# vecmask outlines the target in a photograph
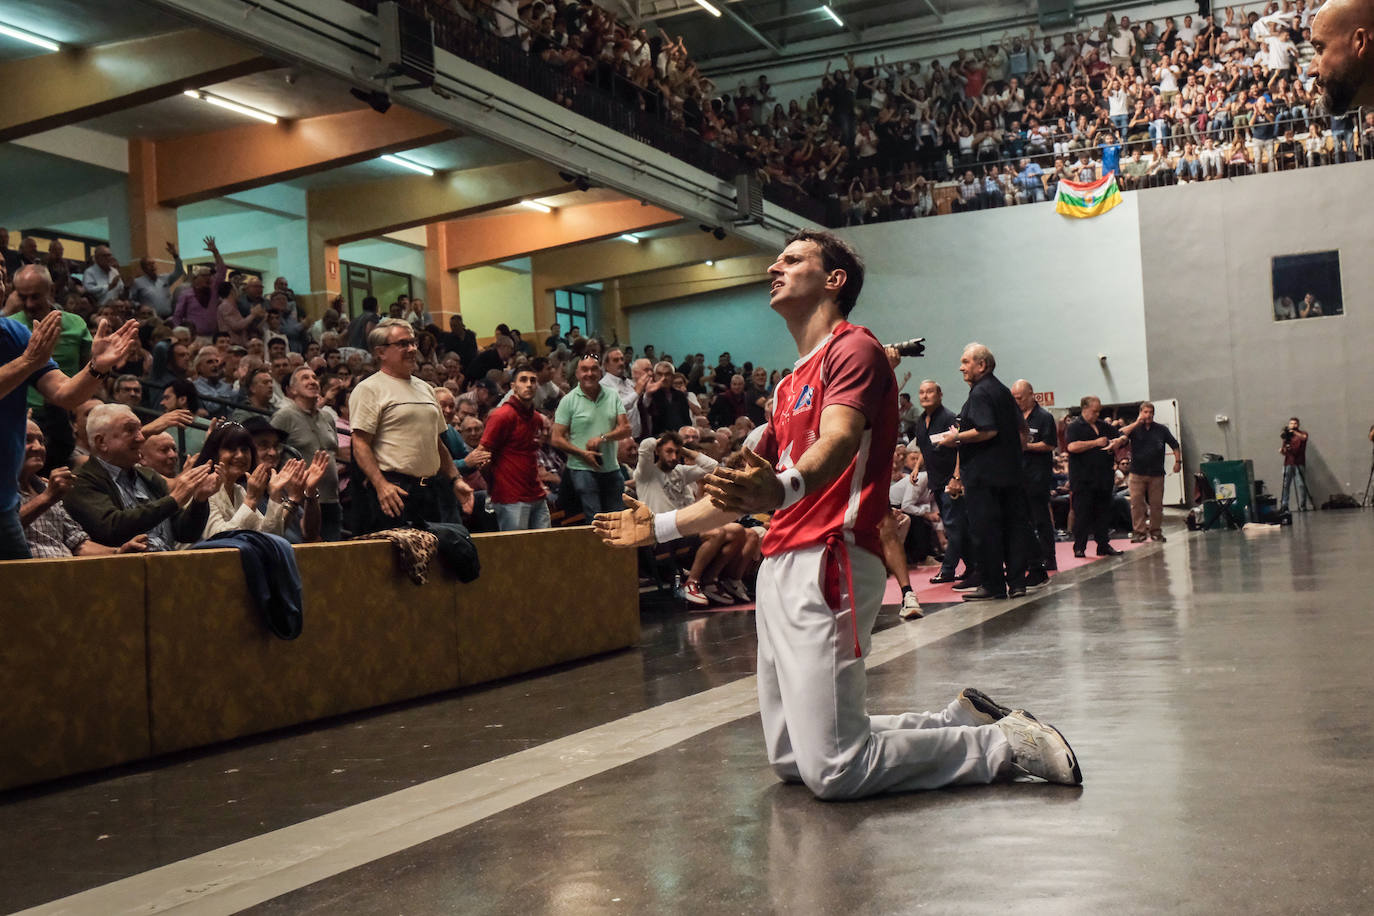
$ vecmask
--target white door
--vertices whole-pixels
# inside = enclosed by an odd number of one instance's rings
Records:
[[[1163,500],[1164,504],[1185,506],[1189,503],[1191,491],[1186,472],[1186,461],[1184,473],[1174,473],[1172,454],[1166,451],[1165,462],[1165,476]],[[1181,444],[1181,426],[1177,399],[1155,399],[1155,422],[1166,426]]]

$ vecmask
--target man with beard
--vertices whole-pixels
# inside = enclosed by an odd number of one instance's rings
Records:
[[[1313,22],[1311,42],[1316,53],[1308,68],[1308,74],[1323,91],[1323,99],[1327,112],[1334,117],[1356,108],[1374,104],[1374,4],[1367,0],[1328,0],[1317,13]]]
[[[516,370],[511,389],[512,396],[489,414],[480,446],[491,455],[489,478],[491,487],[489,496],[501,531],[545,529],[552,525],[543,487],[539,482],[537,457],[542,426],[547,421],[533,409],[534,393],[538,383],[537,373],[531,367]]]

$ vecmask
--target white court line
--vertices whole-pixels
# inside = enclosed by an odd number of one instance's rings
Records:
[[[19,916],[144,914],[193,912],[198,916],[231,914],[441,836],[548,793],[638,759],[757,712],[756,678],[748,677],[498,759],[271,832],[24,910]],[[1018,607],[1119,567],[1120,561],[1079,568],[1091,571],[1059,586],[1047,586],[1025,599],[968,604],[874,634],[867,664],[872,668],[1009,612]]]

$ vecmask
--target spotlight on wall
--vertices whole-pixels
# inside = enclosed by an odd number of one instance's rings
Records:
[[[367,104],[375,111],[381,114],[385,114],[391,106],[391,100],[388,93],[383,90],[368,90],[353,88],[349,91],[354,97]]]
[[[712,260],[709,259],[705,261],[705,265],[709,267],[710,267],[714,266],[715,262],[716,261]]]
[[[279,121],[275,116],[260,110],[215,96],[202,90],[184,90],[184,95],[267,123],[275,124]]]
[[[48,38],[4,23],[0,23],[0,34],[52,51],[62,50],[60,44]]]
[[[379,159],[393,165],[399,166],[418,173],[424,175],[432,177],[435,173],[433,169],[416,162],[391,154],[382,154]]]

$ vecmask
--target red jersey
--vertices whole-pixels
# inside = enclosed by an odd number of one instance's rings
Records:
[[[490,483],[489,497],[493,502],[502,504],[535,502],[544,498],[545,492],[537,477],[537,456],[543,417],[531,408],[523,408],[514,397],[490,412],[480,444],[491,452],[492,458],[487,475]]]
[[[857,454],[847,469],[829,487],[809,493],[796,503],[775,513],[761,546],[764,555],[824,544],[834,534],[881,557],[879,526],[887,512],[892,458],[898,431],[897,381],[882,346],[868,329],[842,321],[823,342],[796,363],[793,371],[779,382],[774,393],[774,406],[768,429],[759,443],[759,454],[772,462],[777,472],[792,468],[818,436],[823,408],[837,403],[862,412],[867,422]]]

